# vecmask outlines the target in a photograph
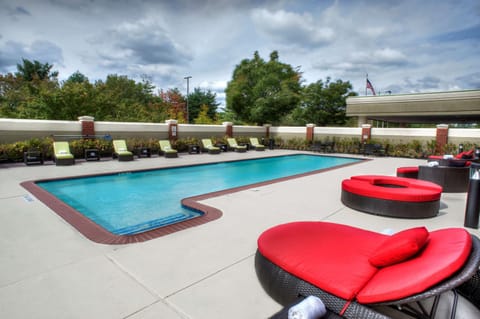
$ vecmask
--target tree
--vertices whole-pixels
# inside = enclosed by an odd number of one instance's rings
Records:
[[[345,82],[338,80],[335,82],[331,82],[329,76],[324,83],[322,80],[320,80],[304,87],[302,91],[302,100],[301,104],[292,114],[292,118],[299,124],[313,123],[319,126],[338,126],[346,123],[346,97],[358,95],[352,91],[352,86],[349,82]]]
[[[23,64],[17,64],[17,71],[16,76],[22,78],[26,81],[32,81],[36,79],[39,80],[55,80],[58,75],[58,71],[51,72],[52,67],[54,66],[47,63],[43,64],[37,60],[31,61],[27,59],[22,59]]]
[[[152,96],[152,92],[153,87],[149,82],[137,83],[126,76],[108,75],[106,81],[97,81],[94,85],[95,89],[94,100],[91,102],[95,111],[94,117],[99,120],[122,121],[139,121],[148,122],[157,121],[163,118],[160,111],[162,107],[160,98]],[[154,114],[157,109],[159,112]]]
[[[168,115],[170,119],[176,119],[180,123],[186,123],[186,101],[180,92],[178,88],[174,89],[170,89],[165,92],[163,91],[160,92],[160,96],[164,104],[164,106]]]
[[[31,61],[26,59],[22,59],[23,64],[17,64],[17,71],[14,75],[10,74],[1,77],[0,82],[0,115],[15,118],[48,119],[50,115],[55,113],[50,110],[50,106],[45,98],[54,94],[59,87],[57,78],[58,72],[50,72],[53,66],[47,63],[43,64],[37,61]]]
[[[197,124],[214,124],[215,122],[215,118],[210,117],[208,113],[209,111],[209,106],[204,104],[204,105],[201,106],[200,111],[198,114],[198,116],[194,119],[194,123]]]
[[[228,84],[226,90],[226,109],[233,112],[238,120],[258,124],[270,123],[274,124],[279,121],[282,117],[289,113],[298,105],[300,98],[301,84],[300,86],[301,73],[287,64],[279,62],[278,51],[273,51],[270,55],[270,60],[266,63],[256,51],[252,60],[245,59],[235,68],[232,79]]]
[[[209,90],[205,92],[199,88],[195,88],[193,92],[188,95],[189,117],[190,121],[197,118],[202,110],[202,107],[205,106],[207,107],[206,114],[204,114],[213,120],[216,116],[219,103],[216,102],[216,94]]]
[[[24,83],[25,82],[10,73],[5,75],[0,75],[0,117],[11,118],[22,118],[25,110],[27,106],[27,103],[30,98],[30,92],[28,88]]]
[[[82,83],[87,82],[89,81],[87,77],[83,74],[78,71],[77,71],[70,75],[70,77],[65,81],[68,83]]]

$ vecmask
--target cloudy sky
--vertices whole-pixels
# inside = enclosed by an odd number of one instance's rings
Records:
[[[61,80],[67,79],[72,73],[79,71],[88,77],[90,81],[103,80],[110,74],[125,75],[139,81],[146,76],[159,89],[178,88],[186,94],[186,76],[191,76],[190,89],[198,87],[216,92],[219,102],[223,104],[225,88],[236,65],[246,58],[250,59],[257,50],[266,61],[273,50],[278,50],[280,61],[301,69],[305,84],[328,78],[352,82],[355,91],[361,95],[365,94],[366,73],[378,93],[390,91],[395,94],[480,88],[480,1],[476,0],[275,0],[10,0],[0,0],[0,73],[15,72],[22,58],[53,64]]]

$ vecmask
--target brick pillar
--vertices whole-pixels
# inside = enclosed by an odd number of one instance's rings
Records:
[[[233,137],[233,123],[231,122],[225,122],[221,123],[226,127],[226,133],[225,131],[226,136],[231,137],[229,138]]]
[[[165,121],[168,126],[168,139],[171,141],[176,141],[178,137],[178,121],[176,120],[171,119]]]
[[[312,142],[314,138],[314,132],[315,124],[307,124],[306,129],[306,138],[307,142]]]
[[[444,148],[445,146],[448,142],[448,133],[449,129],[448,125],[444,124],[439,124],[441,125],[437,125],[436,134],[436,144],[435,153],[438,154],[443,155],[444,153]]]
[[[371,138],[371,125],[369,124],[363,124],[362,127],[361,143],[364,144],[369,142]]]
[[[87,116],[80,116],[82,117],[78,117],[78,119],[81,123],[81,130],[82,128],[81,134],[83,138],[93,138],[95,137],[94,118],[95,117]]]
[[[263,125],[265,128],[265,136],[268,140],[270,137],[270,130],[271,124],[263,124]]]

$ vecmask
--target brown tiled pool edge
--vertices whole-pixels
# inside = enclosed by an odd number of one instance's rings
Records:
[[[19,184],[71,225],[87,238],[97,243],[103,244],[116,245],[135,243],[146,241],[210,222],[219,218],[223,215],[222,211],[214,207],[199,202],[201,201],[210,198],[224,195],[256,187],[264,186],[280,182],[315,174],[348,166],[360,163],[362,161],[340,165],[333,167],[290,176],[253,184],[223,190],[186,198],[182,199],[182,205],[195,210],[202,212],[201,216],[173,224],[161,227],[138,234],[128,235],[117,235],[112,233],[95,223],[42,188],[36,185],[35,181],[27,181]]]

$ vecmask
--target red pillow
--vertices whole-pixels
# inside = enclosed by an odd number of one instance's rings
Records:
[[[383,267],[395,264],[403,261],[411,257],[421,250],[426,243],[429,236],[428,230],[424,227],[418,227],[405,230],[397,233],[391,236],[382,243],[377,249],[373,255],[369,258],[369,262],[376,267]]]
[[[455,158],[460,159],[469,159],[473,158],[474,149],[473,151],[473,149],[469,151],[466,151],[459,153],[455,156]]]

